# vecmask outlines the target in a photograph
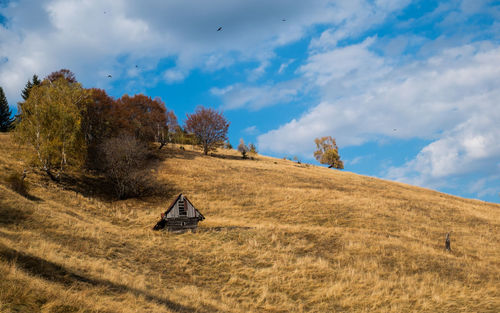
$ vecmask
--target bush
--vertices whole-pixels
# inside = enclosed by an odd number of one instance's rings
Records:
[[[242,154],[242,158],[245,159],[247,158],[247,154],[249,151],[249,149],[245,144],[243,139],[240,139],[240,144],[238,146],[237,150]]]
[[[26,175],[24,171],[22,174],[15,172],[8,176],[6,180],[11,189],[21,195],[26,196],[28,195],[29,189],[28,183],[25,180]]]
[[[149,152],[145,144],[142,143],[132,135],[125,134],[117,137],[104,140],[100,148],[103,164],[102,170],[104,174],[113,186],[116,196],[121,199],[131,197],[147,195],[153,187],[154,182],[151,178],[151,174],[148,168],[148,158]]]

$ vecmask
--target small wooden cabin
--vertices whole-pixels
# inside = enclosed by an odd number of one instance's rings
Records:
[[[153,230],[159,230],[165,228],[170,231],[186,230],[191,229],[192,231],[196,230],[198,222],[204,220],[205,218],[183,194],[178,194],[180,195],[176,198],[165,212],[161,214],[161,220],[154,226]]]

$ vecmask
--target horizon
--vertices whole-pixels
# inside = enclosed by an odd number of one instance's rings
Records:
[[[498,102],[500,94],[500,5],[491,1],[430,1],[423,3],[412,1],[315,1],[308,3],[249,1],[234,3],[224,0],[208,3],[151,1],[141,5],[131,1],[89,1],[85,2],[48,0],[36,1],[3,1],[0,5],[0,83],[14,112],[25,84],[35,74],[42,78],[54,71],[67,67],[86,88],[102,88],[113,98],[141,93],[162,99],[169,110],[173,110],[182,126],[186,115],[200,105],[223,111],[230,123],[229,138],[234,148],[241,137],[247,143],[255,143],[260,154],[280,158],[297,156],[301,161],[320,165],[313,158],[314,138],[328,136],[336,138],[346,171],[423,187],[462,197],[500,203],[500,132]]]

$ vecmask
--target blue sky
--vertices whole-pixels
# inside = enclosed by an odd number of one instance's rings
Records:
[[[500,55],[500,1],[464,0],[460,1],[358,0],[334,1],[323,0],[313,1],[232,1],[228,0],[196,1],[64,0],[4,1],[0,2],[0,82],[13,109],[27,80],[35,73],[41,77],[61,68],[71,69],[85,87],[103,88],[112,96],[141,93],[161,98],[181,121],[199,105],[220,109],[231,122],[229,137],[234,146],[240,138],[256,144],[260,153],[277,157],[296,157],[313,164],[314,138],[329,135],[336,138],[346,171],[409,183],[465,197],[500,203]]]

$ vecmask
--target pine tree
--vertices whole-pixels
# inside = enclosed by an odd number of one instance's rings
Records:
[[[24,101],[20,102],[18,102],[18,112],[16,116],[15,117],[16,123],[17,125],[20,121],[22,116],[23,110],[23,106],[26,101],[29,97],[30,92],[33,87],[38,86],[42,83],[41,82],[36,74],[34,74],[32,78],[32,81],[30,80],[26,83],[25,88],[22,90],[21,95]]]
[[[22,97],[25,101],[28,99],[30,91],[33,86],[36,86],[41,84],[41,82],[36,74],[34,74],[31,82],[29,79],[25,87],[22,91]]]
[[[5,132],[9,131],[12,127],[13,120],[11,117],[11,111],[9,108],[7,100],[3,90],[1,86],[0,88],[0,132]]]

